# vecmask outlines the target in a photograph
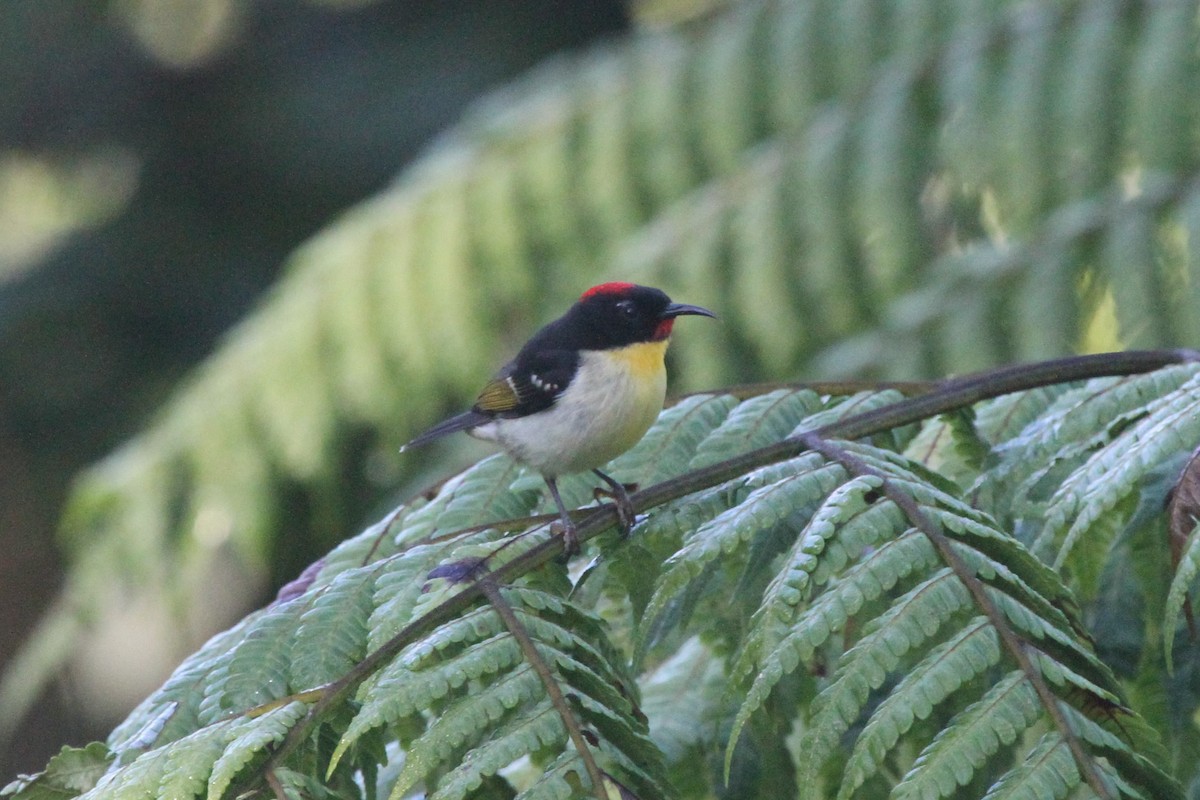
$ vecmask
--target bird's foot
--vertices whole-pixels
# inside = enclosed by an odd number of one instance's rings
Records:
[[[551,476],[543,476],[558,509],[561,519],[551,525],[551,532],[555,534],[561,532],[564,543],[564,555],[567,560],[581,551],[577,530],[568,510],[562,499],[557,487],[556,477]]]
[[[564,544],[564,556],[568,559],[579,553],[581,549],[575,524],[567,517],[556,521],[551,524],[551,530],[552,534],[562,536]]]
[[[606,496],[613,501],[618,518],[618,523],[622,536],[628,536],[637,520],[637,513],[628,494],[637,491],[637,484],[625,484],[617,481],[596,469],[596,474],[602,478],[609,486],[609,490],[598,487],[594,490],[594,497],[598,500]]]

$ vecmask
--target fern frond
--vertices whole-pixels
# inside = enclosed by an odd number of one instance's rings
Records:
[[[895,800],[936,800],[947,797],[956,797],[960,787],[969,783],[980,769],[1003,747],[1012,745],[1024,731],[1040,717],[1038,699],[1022,671],[1014,671],[998,682],[982,696],[958,714],[925,748],[892,793]]]
[[[810,390],[781,389],[741,402],[731,410],[725,420],[699,444],[689,465],[691,469],[702,467],[730,457],[733,454],[775,442],[791,434],[801,421],[820,410],[823,404],[818,396]]]
[[[226,791],[241,771],[254,759],[267,751],[270,746],[280,741],[292,726],[308,712],[309,706],[302,702],[293,702],[282,706],[240,726],[237,736],[228,742],[220,755],[213,763],[207,786],[207,797],[222,798]],[[184,797],[189,796],[182,792],[171,796]]]
[[[545,719],[548,706],[535,700],[541,694],[537,675],[520,667],[506,677],[491,681],[486,689],[463,695],[448,707],[409,748],[407,761],[393,792],[397,797],[439,767],[451,767],[446,780],[439,779],[433,797],[459,797],[463,787],[470,787],[523,754],[561,746],[567,732],[558,719],[553,726]],[[538,647],[543,657],[569,681],[578,713],[600,739],[597,745],[629,780],[657,787],[651,797],[665,794],[661,779],[651,776],[656,760],[654,748],[644,731],[637,731],[630,716],[613,712],[624,704],[613,692],[610,682],[564,652]]]
[[[753,490],[743,502],[716,517],[695,531],[684,544],[683,548],[668,561],[649,602],[639,632],[639,652],[648,644],[655,627],[682,590],[691,586],[699,575],[719,558],[726,559],[744,554],[744,549],[753,537],[782,523],[800,509],[817,501],[834,489],[844,476],[844,471],[839,466],[826,464],[818,457],[801,457],[804,471]]]
[[[761,677],[750,690],[764,698],[784,674],[792,672],[803,661],[807,661],[828,638],[841,629],[866,604],[876,600],[910,574],[928,571],[936,562],[935,553],[925,538],[915,531],[909,531],[892,540],[885,542],[813,600],[809,608],[801,612],[801,606],[789,602],[785,593],[774,591],[775,584],[769,589],[764,603],[756,613],[731,671],[731,680],[736,685],[743,683],[757,668]]]
[[[983,674],[999,661],[1001,653],[995,632],[983,617],[978,617],[929,653],[888,695],[873,713],[857,740],[844,771],[838,800],[851,797],[856,790],[876,773],[895,744],[917,721],[928,718],[935,708],[964,684]]]
[[[91,800],[119,800],[130,797],[153,797],[165,800],[205,796],[212,780],[228,785],[229,780],[260,749],[281,737],[308,709],[303,703],[292,703],[259,718],[235,717],[212,723],[164,746],[139,755],[120,769],[106,774],[86,796]],[[222,764],[222,774],[215,774],[216,764]]]
[[[200,705],[198,721],[202,724],[211,724],[233,713],[240,713],[260,705],[283,698],[291,691],[292,636],[298,625],[300,616],[304,609],[303,600],[286,603],[262,614],[246,630],[240,642],[227,653],[215,661],[204,689],[204,698]]]
[[[1064,798],[1079,781],[1079,775],[1071,753],[1064,738],[1059,733],[1051,732],[1043,735],[1021,765],[1002,776],[985,796],[983,800],[1032,800],[1036,798]]]
[[[200,705],[204,698],[203,687],[217,661],[238,644],[247,629],[253,622],[253,618],[248,618],[240,624],[213,637],[199,650],[183,662],[159,689],[144,700],[109,736],[109,746],[117,753],[127,750],[134,754],[149,749],[160,742],[171,741],[196,729],[199,725]]]
[[[807,786],[816,787],[816,772],[836,748],[841,737],[856,720],[872,692],[880,687],[906,654],[936,634],[941,626],[968,606],[970,601],[967,591],[949,570],[944,570],[908,592],[873,623],[873,630],[846,653],[834,678],[815,703],[813,717],[806,732],[804,749],[810,756],[797,779],[802,794]],[[754,709],[750,696],[739,711],[738,720],[743,721]]]
[[[101,742],[93,742],[85,747],[75,748],[65,746],[50,759],[44,770],[34,775],[21,775],[5,786],[0,788],[0,796],[13,796],[43,798],[52,797],[70,797],[91,790],[104,775],[112,763],[113,755]]]
[[[446,709],[424,733],[407,747],[404,767],[393,788],[393,796],[402,797],[420,781],[431,776],[436,769],[453,763],[453,756],[466,746],[476,750],[477,738],[495,730],[497,736],[513,737],[514,733],[504,719],[507,714],[525,706],[537,697],[542,697],[538,676],[528,667],[517,669],[490,682],[486,688],[466,696]],[[534,752],[552,744],[554,740],[526,739],[507,743],[508,748],[516,747],[516,754]],[[490,773],[484,768],[479,777],[490,774],[514,760],[516,755],[494,765]],[[549,704],[534,706],[531,711],[535,716],[544,713]],[[520,736],[528,736],[528,731],[521,730]],[[565,735],[565,729],[554,738]]]
[[[485,741],[474,748],[459,764],[438,780],[436,789],[428,795],[432,798],[462,798],[480,785],[484,777],[496,774],[501,768],[527,754],[552,747],[563,740],[566,735],[561,719],[557,716],[548,700],[544,700],[523,711],[508,724],[500,728]],[[393,796],[398,798],[404,796],[393,792]],[[582,764],[576,768],[582,773]]]
[[[1049,502],[1045,514],[1045,525],[1035,545],[1047,551],[1053,550],[1055,568],[1066,567],[1080,573],[1086,597],[1094,593],[1100,564],[1106,559],[1117,529],[1129,517],[1135,492],[1143,479],[1162,464],[1170,453],[1186,452],[1200,440],[1200,379],[1194,376],[1174,391],[1165,394],[1146,405],[1146,415],[1121,432],[1109,443],[1089,456],[1086,461],[1062,482]],[[1084,537],[1102,532],[1106,534],[1086,548],[1075,548]]]
[[[972,506],[956,483],[902,454],[908,436],[877,436],[875,444],[833,442],[811,433],[746,455],[746,442],[809,428],[815,417],[853,419],[845,402],[780,391],[738,401],[729,395],[703,395],[664,417],[667,430],[652,446],[680,471],[704,465],[636,496],[644,500],[701,476],[698,493],[650,505],[629,540],[608,543],[582,576],[526,557],[550,558],[555,544],[542,525],[506,534],[486,524],[497,511],[527,509],[535,499],[505,459],[490,459],[339,548],[274,603],[200,650],[110,741],[117,765],[94,791],[99,798],[135,792],[196,797],[260,786],[268,773],[283,787],[337,797],[377,783],[382,794],[456,798],[524,791],[538,798],[612,779],[640,797],[660,797],[711,792],[709,770],[695,770],[696,754],[725,746],[726,774],[740,783],[749,764],[787,756],[776,732],[796,724],[796,785],[813,797],[827,789],[831,766],[846,799],[889,781],[897,798],[952,797],[961,786],[1019,796],[1048,790],[1045,754],[1034,738],[1049,730],[1065,748],[1073,771],[1057,773],[1067,793],[1110,788],[1109,797],[1180,798],[1177,784],[1159,767],[1166,759],[1111,668],[1095,653],[1070,589],[984,508]],[[1140,418],[1133,407],[1092,456],[1153,420],[1181,391],[1166,387]],[[1069,392],[1033,403],[1042,409],[1002,445],[1031,436],[1043,419],[1058,419]],[[634,574],[658,576],[640,621],[630,579]],[[667,560],[619,576],[622,561],[649,553]],[[706,451],[716,440],[735,457],[713,468]],[[873,410],[879,394],[865,393],[848,402]],[[580,526],[594,535],[602,530],[599,516]],[[494,575],[493,594],[471,593]],[[791,785],[790,765],[783,764],[780,780]],[[636,659],[652,643],[645,669]]]
[[[396,723],[445,697],[468,681],[510,670],[521,662],[519,649],[511,639],[499,635],[491,640],[477,644],[464,657],[447,660],[445,670],[421,672],[395,662],[366,685],[360,696],[361,707],[347,727],[331,757],[331,768],[338,763],[350,747],[365,735],[379,727]]]
[[[453,478],[441,489],[433,500],[405,516],[402,528],[396,535],[397,543],[415,543],[440,533],[447,533],[477,525],[481,522],[501,520],[528,515],[534,506],[534,493],[511,491],[511,485],[519,473],[519,467],[510,459],[501,454],[485,459]]]
[[[312,601],[310,606],[300,617],[291,653],[289,682],[292,687],[316,687],[336,680],[366,655],[368,639],[368,619],[374,608],[375,594],[375,580],[380,569],[376,566],[343,571],[331,580]]]
[[[1044,504],[1055,486],[1051,481],[1065,469],[1074,469],[1095,450],[1110,443],[1126,426],[1145,415],[1147,403],[1178,389],[1196,374],[1188,365],[1120,379],[1099,379],[1060,393],[1043,413],[1039,415],[1014,436],[997,444],[1000,464],[981,478],[986,488],[1012,498],[1015,513],[1043,513]]]
[[[713,739],[716,734],[715,708],[726,686],[722,660],[694,636],[686,642],[670,657],[645,674],[639,684],[642,699],[641,708],[647,718],[650,735],[669,766],[679,765],[691,747]]]
[[[1175,574],[1172,579],[1164,611],[1163,635],[1164,657],[1169,669],[1173,669],[1173,645],[1179,618],[1189,597],[1189,592],[1197,574],[1200,574],[1200,524],[1193,528],[1186,541]]]
[[[410,619],[424,591],[425,576],[439,563],[445,552],[441,545],[408,546],[401,556],[393,557],[385,570],[378,575],[375,582],[375,592],[372,599],[373,607],[367,620],[369,650],[374,651],[398,634]]]

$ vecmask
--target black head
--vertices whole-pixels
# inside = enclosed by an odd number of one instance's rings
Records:
[[[568,313],[555,324],[561,334],[574,339],[573,345],[579,349],[592,350],[617,348],[641,342],[665,341],[670,336],[675,318],[684,315],[716,316],[710,311],[698,306],[674,303],[662,290],[630,283],[614,282],[601,284],[586,291]]]

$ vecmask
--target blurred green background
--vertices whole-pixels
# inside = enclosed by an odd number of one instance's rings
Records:
[[[0,665],[6,665],[63,583],[54,534],[68,485],[76,472],[143,426],[190,365],[211,351],[222,332],[251,308],[296,245],[352,203],[380,189],[477,95],[551,55],[628,27],[623,4],[594,0],[303,2],[256,0],[8,0],[0,5],[0,288]],[[128,664],[129,676],[93,675],[84,661],[40,697],[9,747],[0,747],[0,776],[37,769],[60,744],[98,738],[195,643],[193,635],[164,649],[122,635],[114,646],[147,655],[149,665]],[[253,580],[215,625],[268,596],[270,586]],[[320,555],[310,545],[294,555],[299,562]],[[101,703],[80,695],[96,691],[114,696]],[[102,670],[114,671],[112,654],[99,657]],[[134,630],[152,624],[135,614]]]

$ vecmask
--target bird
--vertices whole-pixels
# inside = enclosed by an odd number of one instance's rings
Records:
[[[637,443],[658,417],[665,401],[666,373],[664,358],[676,318],[689,314],[716,318],[714,312],[699,306],[673,302],[663,290],[627,282],[605,282],[587,289],[564,315],[542,327],[484,386],[470,409],[438,423],[404,445],[402,452],[461,430],[474,437],[496,443],[514,459],[540,473],[559,511],[566,554],[578,553],[577,531],[558,490],[557,479],[563,475],[591,471],[609,486],[622,528],[627,531],[634,524],[635,514],[625,486],[599,468]]]

